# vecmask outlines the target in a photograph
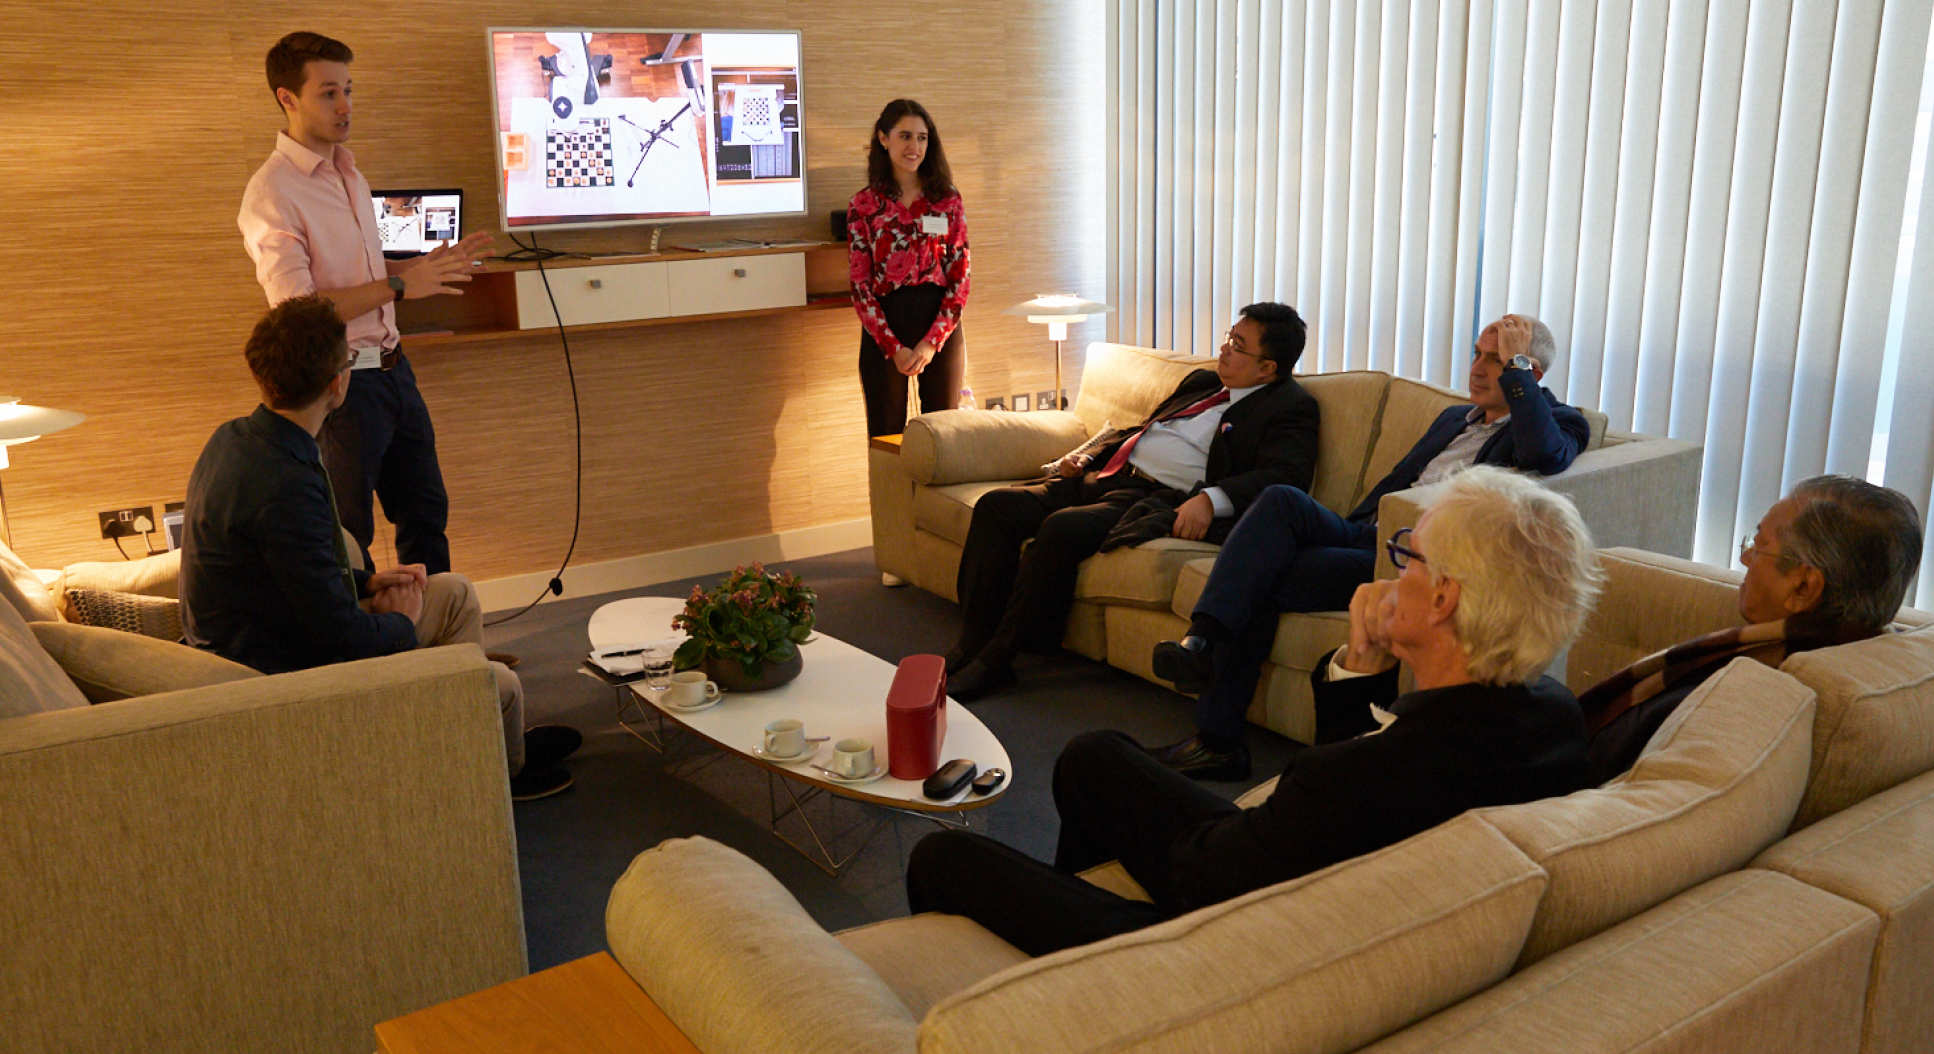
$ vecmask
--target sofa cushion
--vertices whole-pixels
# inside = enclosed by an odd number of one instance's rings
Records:
[[[1934,773],[1928,773],[1848,807],[1775,844],[1753,862],[1754,866],[1776,870],[1868,908],[1880,917],[1881,927],[1867,996],[1864,1051],[1924,1051],[1934,1034],[1934,969],[1929,969],[1928,949],[1934,948]]]
[[[1346,514],[1367,486],[1363,478],[1378,431],[1391,376],[1374,371],[1353,371],[1296,377],[1316,401],[1321,411],[1318,457],[1309,495],[1338,514]]]
[[[1795,680],[1750,659],[1736,659],[1689,696],[1658,731],[1633,769],[1604,785],[1555,799],[1477,810],[1551,875],[1551,885],[1525,946],[1522,962],[1528,964],[1603,930],[1712,877],[1740,867],[1784,833],[1805,789],[1814,705],[1813,693]]]
[[[907,423],[900,450],[902,468],[914,482],[931,486],[979,480],[1034,478],[1040,476],[1043,463],[1062,456],[1089,437],[1079,418],[1063,410],[1034,413],[994,413],[958,409],[920,415]]]
[[[891,988],[855,954],[817,924],[769,872],[736,851],[703,837],[670,839],[638,855],[613,888],[606,912],[607,940],[614,956],[698,1048],[715,1051],[902,1052],[913,1050],[915,1019]]]
[[[1207,557],[1212,560],[1219,547],[1210,543],[1168,537],[1096,555],[1080,564],[1075,590],[1075,597],[1110,604],[1120,604],[1161,610],[1170,608],[1173,602],[1177,578],[1184,565]]]
[[[36,639],[92,704],[261,676],[258,671],[210,652],[149,636],[108,628],[66,623],[34,623],[31,627]]]
[[[1812,747],[1812,776],[1794,824],[1796,830],[1934,766],[1934,626],[1792,655],[1780,668],[1811,688],[1819,697]]]
[[[65,591],[66,606],[74,623],[86,626],[107,628],[169,641],[178,641],[182,635],[180,603],[177,599],[106,590],[72,588]]]
[[[88,705],[88,700],[37,641],[27,622],[11,604],[0,603],[0,719]]]
[[[973,505],[984,493],[1009,484],[1008,479],[915,488],[913,499],[914,526],[921,530],[949,541],[956,547],[963,546],[971,523]]]
[[[1388,848],[1130,934],[1041,957],[991,977],[933,1007],[919,1027],[922,1052],[1013,1050],[1261,1050],[1320,1052],[1349,1050],[1497,982],[1510,969],[1545,882],[1542,872],[1489,826],[1467,815]]]
[[[1107,427],[1128,428],[1139,424],[1196,369],[1213,368],[1214,359],[1199,359],[1169,351],[1102,342],[1089,344],[1081,372],[1080,386],[1073,409],[1091,435]]]
[[[1410,451],[1440,413],[1447,407],[1468,402],[1467,397],[1449,389],[1409,379],[1392,377],[1374,444],[1368,456],[1362,480],[1347,506],[1339,511],[1345,515]]]
[[[893,918],[840,932],[834,936],[885,981],[916,1018],[944,998],[998,972],[1028,960],[1028,955],[970,920],[960,916],[927,913],[905,918]]]
[[[28,621],[54,621],[60,618],[58,609],[40,576],[5,545],[0,544],[0,602],[7,602]]]
[[[1563,950],[1502,983],[1366,1049],[1365,1054],[1538,1054],[1566,1051],[1708,1054],[1713,1051],[1842,1052],[1873,1049],[1861,1044],[1862,999],[1876,926],[1871,912],[1782,875],[1750,870],[1720,876],[1582,943]]]

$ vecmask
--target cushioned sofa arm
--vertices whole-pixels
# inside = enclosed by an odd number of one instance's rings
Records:
[[[927,485],[1039,477],[1042,464],[1068,452],[1088,438],[1088,429],[1076,415],[1065,411],[1014,413],[954,410],[921,415],[908,422],[901,447],[901,467],[914,482]]]
[[[614,886],[606,911],[607,938],[614,957],[693,1042],[708,1053],[788,1051],[862,1054],[914,1051],[917,1025],[910,1012],[871,968],[818,925],[768,871],[736,851],[704,837],[671,839],[639,855]]]
[[[1550,488],[1571,497],[1600,547],[1624,546],[1685,556],[1691,552],[1702,463],[1702,448],[1697,444],[1665,438],[1649,438],[1610,432],[1605,445],[1580,454],[1565,472],[1541,480]]]
[[[25,969],[9,971],[0,998],[9,1044],[28,1050],[368,1050],[374,1023],[523,975],[526,962],[501,723],[489,667],[477,647],[464,645],[0,720],[0,800],[7,803],[0,848],[0,928]]]

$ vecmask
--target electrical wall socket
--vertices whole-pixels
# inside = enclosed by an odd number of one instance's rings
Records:
[[[155,529],[156,523],[152,506],[140,506],[102,511],[98,514],[102,539],[112,539],[137,536]]]

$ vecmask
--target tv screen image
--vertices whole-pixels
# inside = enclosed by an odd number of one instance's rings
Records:
[[[728,217],[802,214],[806,209],[802,137],[799,33],[565,28],[489,28],[503,223],[506,230],[601,226]]]

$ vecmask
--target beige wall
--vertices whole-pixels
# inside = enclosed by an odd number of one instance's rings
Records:
[[[0,157],[0,196],[7,222],[0,266],[0,307],[11,322],[0,348],[0,391],[90,416],[82,426],[15,449],[3,482],[17,550],[39,567],[117,555],[97,534],[98,509],[179,499],[208,432],[256,403],[238,346],[264,305],[233,222],[240,191],[281,124],[260,72],[263,52],[283,31],[305,27],[340,37],[357,50],[355,151],[374,184],[463,186],[472,230],[497,228],[484,27],[534,24],[799,28],[803,33],[811,217],[691,228],[702,236],[824,237],[827,218],[863,180],[862,144],[880,104],[897,93],[917,96],[936,116],[965,197],[975,257],[973,294],[965,316],[970,382],[982,396],[1049,389],[1052,369],[1043,331],[999,311],[1046,288],[1100,289],[1100,2],[1001,0],[959,7],[929,26],[859,1],[625,4],[412,0],[386,5],[346,4],[297,19],[209,1],[45,5],[0,1],[1,100],[10,134]],[[849,311],[826,312],[588,333],[570,341],[583,419],[585,512],[575,560],[582,564],[866,516],[863,425],[855,367],[859,327]],[[482,579],[553,570],[571,536],[571,397],[562,353],[553,335],[424,348],[411,354],[435,418],[451,500],[454,563]],[[545,245],[594,249],[642,248],[648,227],[544,237]],[[1089,322],[1074,339],[1100,339],[1101,326]]]

